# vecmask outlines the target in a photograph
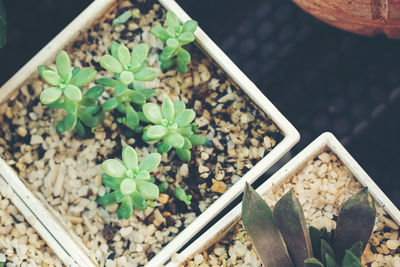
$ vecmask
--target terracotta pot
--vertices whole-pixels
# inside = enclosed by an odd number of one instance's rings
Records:
[[[378,34],[384,34],[390,38],[400,38],[400,0],[292,0],[304,10],[321,20],[329,24],[347,31],[370,36],[374,36]]]

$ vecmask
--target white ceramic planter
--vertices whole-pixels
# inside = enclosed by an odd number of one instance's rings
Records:
[[[331,133],[324,133],[286,164],[270,178],[255,190],[261,195],[267,194],[277,187],[284,183],[299,171],[304,168],[308,161],[314,158],[324,151],[328,149],[334,153],[353,174],[355,179],[364,187],[367,187],[369,191],[375,200],[396,223],[400,225],[400,212],[369,176]],[[190,245],[180,253],[174,256],[173,260],[167,265],[168,267],[177,266],[190,259],[195,255],[205,250],[225,235],[235,224],[241,217],[242,202],[240,203],[204,233]]]
[[[233,200],[242,192],[245,182],[252,183],[268,169],[289,150],[299,139],[299,133],[261,92],[199,27],[195,33],[197,45],[224,70],[233,82],[263,111],[268,115],[281,131],[284,136],[283,140],[226,192],[221,196],[193,222],[187,227],[159,253],[149,262],[147,266],[158,266],[162,265],[200,230],[218,214]],[[32,78],[37,75],[37,66],[49,64],[54,61],[56,54],[72,41],[82,32],[91,26],[100,17],[117,3],[117,0],[96,0],[35,56],[0,89],[0,104],[19,93],[18,89]],[[28,196],[30,192],[23,185],[16,174],[3,162],[4,168],[0,168],[0,174],[11,185],[17,196],[26,207],[31,210],[33,215],[37,218],[39,224],[43,226],[36,229],[44,236],[49,235],[55,239],[47,242],[53,248],[63,249],[70,258],[58,256],[67,264],[71,264],[67,260],[71,259],[81,266],[96,266],[84,252],[80,240],[73,242],[66,234],[62,227],[58,224],[38,201],[33,204]],[[165,9],[173,11],[182,22],[191,19],[174,0],[159,0]],[[30,208],[34,205],[39,209]],[[78,249],[82,252],[77,253]]]

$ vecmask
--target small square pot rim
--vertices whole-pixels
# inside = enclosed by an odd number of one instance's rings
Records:
[[[300,135],[294,127],[261,92],[247,77],[203,31],[199,26],[195,33],[196,43],[206,54],[214,60],[217,64],[259,108],[268,115],[281,131],[284,136],[280,142],[249,171],[226,192],[222,195],[193,222],[171,241],[149,262],[146,266],[160,266],[183,246],[201,229],[219,213],[234,199],[241,193],[245,182],[252,183],[266,171],[298,142]],[[0,88],[0,104],[19,92],[18,89],[36,75],[38,65],[48,64],[53,61],[59,51],[72,41],[83,31],[89,27],[108,10],[120,0],[95,0],[86,9],[18,71],[13,77]],[[90,253],[86,253],[88,258],[74,256],[81,250],[89,252],[80,240],[74,240],[75,246],[65,239],[67,235],[66,230],[54,220],[46,217],[42,218],[36,217],[42,225],[41,231],[48,231],[55,241],[51,243],[59,245],[51,248],[56,251],[63,249],[65,252],[61,258],[61,252],[56,254],[67,264],[72,261],[66,255],[72,258],[81,266],[96,266],[93,260],[89,260]],[[29,191],[12,168],[0,158],[0,163],[5,167],[0,169],[0,174],[10,186],[26,207],[30,208],[31,204],[24,191]],[[159,0],[165,9],[173,11],[183,23],[190,18],[174,0]],[[35,201],[36,209],[31,209],[35,215],[46,214],[52,216],[39,201]]]
[[[322,134],[305,148],[282,167],[266,181],[255,190],[261,195],[266,195],[274,189],[284,183],[304,167],[310,159],[314,158],[324,151],[328,150],[334,153],[338,158],[352,173],[355,179],[364,187],[366,187],[374,199],[397,224],[400,225],[400,211],[383,192],[366,172],[362,168],[332,133],[328,132]],[[241,216],[242,201],[230,211],[180,253],[175,255],[173,259],[166,267],[178,266],[190,259],[198,253],[205,250],[220,239],[240,220]]]

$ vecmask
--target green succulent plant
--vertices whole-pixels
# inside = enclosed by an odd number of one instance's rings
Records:
[[[339,213],[335,233],[330,235],[326,231],[321,231],[313,227],[307,228],[303,211],[301,206],[294,193],[293,189],[288,192],[277,202],[273,211],[250,185],[246,184],[243,198],[242,211],[243,224],[255,247],[261,260],[265,266],[295,266],[318,267],[361,267],[360,258],[372,232],[376,215],[374,201],[366,188],[362,190],[347,200],[342,206]]]
[[[154,80],[157,76],[155,69],[148,67],[146,59],[148,54],[148,48],[147,44],[140,44],[131,53],[125,45],[113,42],[110,49],[112,55],[104,55],[100,60],[100,65],[105,69],[113,73],[115,78],[102,78],[96,81],[99,84],[114,88],[114,96],[105,101],[103,105],[103,111],[110,111],[116,109],[125,116],[118,119],[118,122],[122,123],[134,131],[139,126],[140,118],[141,107],[146,101],[146,100],[154,95],[154,90],[150,89],[144,88],[141,82]]]
[[[147,103],[142,106],[144,118],[151,124],[144,127],[144,131],[142,139],[147,142],[156,142],[160,141],[157,147],[158,152],[162,154],[168,152],[173,147],[175,148],[180,159],[186,162],[190,161],[191,157],[190,149],[194,146],[202,145],[206,143],[207,139],[203,135],[196,134],[197,130],[197,125],[193,121],[196,115],[193,109],[186,109],[185,103],[183,101],[179,101],[174,104],[171,99],[168,97],[163,101],[161,109],[156,103]]]
[[[104,173],[102,177],[103,184],[108,187],[113,191],[102,196],[97,201],[102,205],[107,206],[115,203],[119,203],[119,207],[117,213],[119,219],[129,219],[132,214],[134,208],[141,210],[147,209],[148,205],[153,205],[152,201],[147,200],[156,200],[159,196],[159,188],[154,183],[154,179],[151,178],[150,173],[155,170],[159,166],[161,159],[161,155],[158,153],[152,153],[144,157],[139,165],[137,152],[131,146],[124,146],[122,152],[122,161],[115,159],[109,159],[103,162],[101,166]]]
[[[166,69],[176,65],[178,69],[181,73],[186,73],[188,69],[187,65],[190,63],[191,59],[190,53],[182,47],[194,41],[195,39],[194,33],[198,25],[197,21],[191,20],[187,21],[182,25],[176,15],[172,12],[168,11],[166,15],[166,29],[161,26],[156,26],[152,27],[151,32],[154,36],[162,41],[166,45],[163,50],[158,59],[161,61],[161,68]]]
[[[180,187],[176,187],[174,190],[174,194],[176,198],[183,202],[188,206],[191,204],[192,195],[187,195],[184,190]]]
[[[118,25],[126,23],[130,18],[136,18],[136,19],[140,17],[140,10],[136,8],[132,10],[128,10],[124,12],[113,20],[113,25]]]
[[[52,86],[43,90],[40,95],[40,101],[48,107],[56,109],[61,108],[68,112],[64,119],[57,124],[56,129],[58,133],[75,129],[80,137],[84,138],[89,136],[91,133],[103,119],[104,115],[100,107],[98,99],[104,93],[104,88],[100,86],[95,86],[86,91],[86,93],[82,94],[82,87],[94,80],[97,72],[91,68],[83,68],[75,67],[71,72],[71,65],[69,56],[65,51],[61,51],[56,58],[56,71],[46,66],[41,65],[37,68],[42,78]]]

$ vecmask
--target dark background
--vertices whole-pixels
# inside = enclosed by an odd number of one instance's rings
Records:
[[[400,145],[398,140],[400,136],[400,42],[396,40],[389,40],[382,36],[372,38],[359,36],[336,29],[316,20],[289,1],[275,0],[200,0],[177,0],[184,8],[201,26],[209,35],[259,87],[264,93],[300,132],[301,139],[292,152],[296,153],[325,131],[333,132],[360,164],[396,205],[400,208]],[[92,1],[86,0],[71,0],[67,1],[47,0],[5,0],[8,18],[8,39],[6,47],[0,51],[0,85],[6,81],[87,6]]]

